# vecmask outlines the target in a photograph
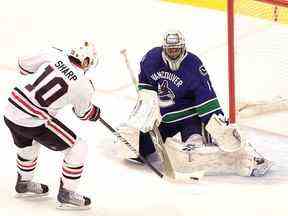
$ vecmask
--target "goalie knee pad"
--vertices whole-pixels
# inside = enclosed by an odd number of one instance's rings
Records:
[[[199,134],[193,134],[185,141],[185,145],[188,146],[196,148],[198,148],[203,146],[203,140],[201,135]]]

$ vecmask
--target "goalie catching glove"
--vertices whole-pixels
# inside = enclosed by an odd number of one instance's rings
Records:
[[[157,92],[150,90],[149,90],[144,89],[140,91],[139,90],[137,103],[128,120],[127,124],[132,127],[137,129],[145,133],[153,129],[155,122],[158,126],[159,125],[161,121],[161,117],[160,112],[158,99]]]
[[[243,135],[236,126],[237,125],[227,125],[227,123],[222,115],[219,115],[213,114],[208,123],[206,126],[206,129],[216,141],[220,149],[225,152],[234,152],[239,150],[247,145],[247,141]]]

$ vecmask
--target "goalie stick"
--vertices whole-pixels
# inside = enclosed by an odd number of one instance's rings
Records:
[[[138,82],[135,76],[134,72],[131,67],[129,60],[128,61],[127,51],[126,49],[122,49],[120,52],[124,58],[126,66],[128,70],[130,77],[131,78],[133,83],[136,90],[137,92],[138,90]]]
[[[151,168],[154,172],[155,173],[161,178],[162,178],[165,176],[156,168],[148,161],[142,156],[141,156],[135,148],[123,137],[109,124],[104,120],[100,117],[99,120],[103,125],[107,128],[115,135],[133,152],[137,155],[138,155],[141,160]]]
[[[173,167],[169,158],[168,154],[166,150],[163,146],[164,144],[159,130],[155,122],[153,129],[154,130],[149,131],[149,134],[156,149],[162,159],[164,167],[164,173],[169,177],[173,179],[175,179],[175,175]]]

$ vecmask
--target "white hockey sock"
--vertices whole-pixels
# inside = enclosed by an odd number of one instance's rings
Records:
[[[26,159],[22,157],[18,154],[17,155],[17,171],[21,176],[22,178],[20,179],[27,181],[31,181],[34,175],[35,170],[37,165],[37,158],[31,160],[27,159]]]
[[[80,180],[84,167],[84,163],[86,158],[87,152],[87,144],[81,138],[77,137],[77,140],[73,147],[69,148],[64,151],[65,156],[62,167],[62,176],[61,178],[63,182],[63,187],[66,189],[74,191],[76,190]]]
[[[64,159],[62,169],[62,175],[63,187],[66,189],[73,191],[75,191],[79,183],[80,178],[84,168],[84,166],[79,164],[75,164],[67,163]]]
[[[31,181],[34,175],[37,165],[37,160],[39,152],[40,144],[35,141],[33,141],[32,146],[30,146],[23,148],[18,148],[17,151],[17,162],[16,160],[17,166],[17,171],[21,176],[22,178],[20,179],[24,180]]]

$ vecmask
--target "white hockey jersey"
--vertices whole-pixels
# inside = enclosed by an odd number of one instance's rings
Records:
[[[93,111],[93,106],[90,102],[94,92],[94,88],[92,82],[84,75],[84,71],[69,61],[67,53],[55,49],[51,49],[31,57],[25,57],[19,58],[18,66],[21,74],[26,75],[18,86],[14,88],[9,98],[9,102],[7,106],[4,114],[6,118],[18,125],[29,127],[35,127],[43,124],[57,114],[60,109],[72,103],[74,112],[80,119],[85,120],[89,118],[89,114]]]

